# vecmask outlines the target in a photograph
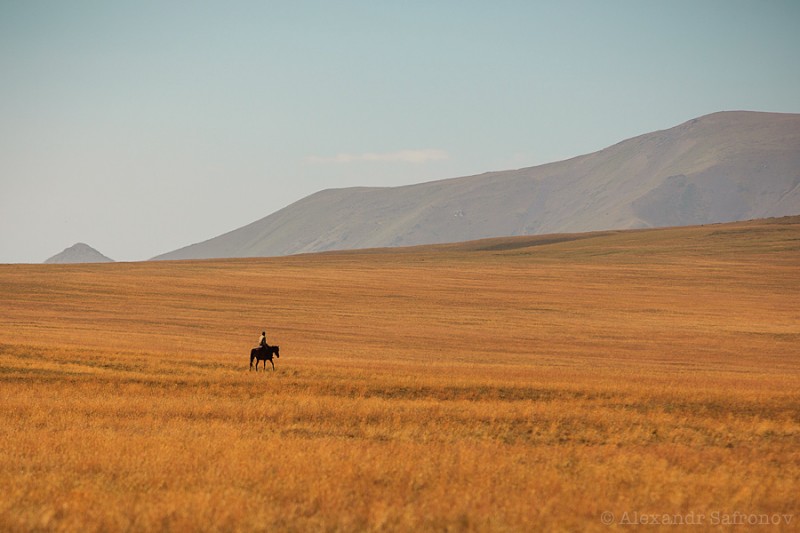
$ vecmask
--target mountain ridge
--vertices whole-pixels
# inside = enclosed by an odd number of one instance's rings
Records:
[[[800,115],[729,110],[696,118],[671,128],[629,138],[596,152],[534,167],[450,178],[397,187],[360,187],[321,190],[259,220],[211,239],[157,256],[155,260],[271,256],[332,250],[402,246],[464,241],[491,237],[691,225],[800,214]]]

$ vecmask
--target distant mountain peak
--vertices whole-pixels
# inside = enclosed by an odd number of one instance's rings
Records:
[[[95,263],[112,262],[114,261],[90,246],[84,243],[76,243],[74,245],[51,257],[44,262],[48,264],[87,263]]]

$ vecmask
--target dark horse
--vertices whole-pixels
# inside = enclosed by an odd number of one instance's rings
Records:
[[[266,369],[265,365],[267,360],[271,363],[274,371],[275,369],[273,359],[273,355],[279,358],[279,346],[260,346],[251,350],[250,361],[250,369],[253,370],[253,361],[256,360],[255,370],[258,371],[258,362],[263,361],[264,370]]]

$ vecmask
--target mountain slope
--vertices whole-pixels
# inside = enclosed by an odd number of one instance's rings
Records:
[[[591,154],[540,166],[390,188],[352,188],[320,191],[258,221],[215,238],[156,257],[162,259],[269,256],[340,249],[412,245],[464,241],[490,237],[701,224],[800,214],[800,115],[747,112],[716,112],[669,129],[639,136]]]
[[[88,245],[83,243],[76,243],[76,244],[51,257],[44,262],[50,264],[81,263],[92,263],[113,262],[113,260],[105,256],[95,249]]]

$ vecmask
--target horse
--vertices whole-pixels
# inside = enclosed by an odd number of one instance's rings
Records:
[[[279,346],[275,345],[276,346],[260,346],[252,349],[250,357],[250,370],[253,370],[253,361],[256,360],[255,370],[258,371],[258,362],[263,360],[264,370],[266,369],[266,361],[268,360],[272,365],[274,372],[275,370],[273,356],[279,357]]]

